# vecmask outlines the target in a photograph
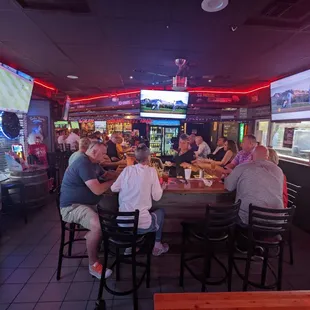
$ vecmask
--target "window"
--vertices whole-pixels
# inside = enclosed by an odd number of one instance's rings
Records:
[[[279,154],[292,159],[294,158],[309,162],[310,154],[310,121],[304,121],[306,122],[292,123],[273,123],[272,126],[271,139],[270,143],[274,149],[278,151]]]
[[[256,136],[257,140],[263,145],[266,146],[268,145],[268,141],[269,123],[271,123],[267,120],[262,120],[264,121],[256,121]]]

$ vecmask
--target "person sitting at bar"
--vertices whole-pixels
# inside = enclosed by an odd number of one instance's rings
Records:
[[[267,148],[263,146],[258,146],[253,153],[253,161],[239,165],[232,171],[230,175],[225,178],[225,188],[229,191],[236,191],[236,201],[241,200],[239,215],[241,222],[246,225],[248,224],[249,206],[251,204],[260,207],[266,207],[279,209],[283,208],[283,179],[284,179],[282,170],[276,165],[268,159],[269,154]]]
[[[283,178],[284,176],[283,183],[283,200],[284,208],[287,208],[288,206],[288,192],[287,183],[287,179],[284,173]],[[279,164],[279,157],[277,153],[274,149],[270,148],[268,148],[269,152],[269,160],[278,166]]]
[[[197,165],[198,167],[203,169],[208,168],[209,168],[211,162],[218,166],[224,167],[230,164],[236,156],[238,152],[238,148],[236,144],[233,140],[228,140],[224,143],[224,147],[223,149],[225,153],[223,159],[218,161],[210,159],[199,159],[195,161],[193,161],[193,164]]]
[[[98,257],[98,250],[102,236],[101,227],[97,213],[96,206],[99,203],[101,195],[108,190],[115,180],[115,176],[106,178],[104,183],[99,183],[96,172],[100,169],[99,163],[103,155],[107,153],[107,148],[103,143],[95,142],[90,144],[86,152],[77,159],[66,169],[61,187],[60,204],[60,212],[64,221],[70,223],[75,223],[81,225],[89,230],[85,237],[86,241],[86,246],[89,259],[89,273],[99,279],[101,278],[102,266]],[[107,269],[104,277],[109,277],[113,272]]]
[[[194,134],[192,134],[189,136],[189,140],[190,146],[193,152],[194,150],[194,152],[198,151],[198,146],[195,141],[196,137],[196,135]]]
[[[178,152],[174,158],[173,160],[175,164],[176,168],[176,176],[180,176],[184,177],[184,167],[182,167],[185,163],[190,164],[195,158],[195,154],[193,150],[191,149],[189,141],[190,141],[188,135],[184,134],[181,134],[179,140],[179,148]]]
[[[169,246],[162,242],[162,232],[164,221],[164,209],[158,209],[153,212],[149,212],[152,207],[152,199],[158,202],[161,198],[166,185],[165,183],[161,186],[155,168],[149,166],[150,162],[150,151],[145,144],[140,144],[135,151],[135,156],[138,163],[137,165],[128,166],[124,169],[110,189],[114,192],[119,192],[119,210],[122,212],[132,212],[136,210],[140,211],[139,215],[138,232],[139,234],[143,234],[156,231],[156,239],[153,251],[153,256],[158,256],[169,251]],[[130,249],[126,249],[125,253],[130,254]]]
[[[227,141],[227,138],[223,137],[220,137],[217,141],[217,145],[216,149],[212,153],[208,155],[208,158],[213,160],[216,161],[221,161],[224,157],[226,153],[224,146],[225,146],[225,142]]]
[[[69,161],[69,166],[76,160],[80,157],[86,152],[91,142],[92,141],[88,138],[81,138],[79,142],[79,150],[75,152],[70,156]]]
[[[73,129],[73,130],[66,139],[65,142],[66,144],[70,144],[70,147],[71,151],[75,151],[77,149],[78,143],[80,139],[79,134],[79,130],[77,129]]]
[[[113,133],[110,138],[110,139],[107,143],[107,155],[110,157],[111,161],[118,161],[121,159],[118,157],[117,146],[117,139],[118,135],[115,133]]]
[[[66,137],[64,129],[63,131],[62,129],[59,133],[59,135],[57,139],[57,143],[60,145],[62,145],[63,150],[64,148],[65,141],[67,137]]]
[[[197,136],[195,139],[195,141],[198,147],[198,149],[199,150],[195,151],[196,158],[200,157],[203,158],[207,158],[208,156],[211,152],[211,150],[209,146],[203,139],[201,136]]]
[[[230,173],[232,169],[233,169],[240,164],[245,163],[252,161],[252,156],[255,149],[257,145],[257,142],[255,136],[251,135],[245,135],[243,139],[241,146],[242,150],[238,152],[236,156],[231,163],[226,166],[226,172]]]

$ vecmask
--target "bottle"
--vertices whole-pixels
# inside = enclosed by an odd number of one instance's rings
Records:
[[[203,169],[200,169],[199,172],[199,177],[201,180],[204,176],[204,174]]]

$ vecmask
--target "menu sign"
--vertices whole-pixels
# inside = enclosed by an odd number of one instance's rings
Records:
[[[284,132],[283,143],[283,147],[288,148],[292,148],[293,144],[294,132],[295,128],[285,128]]]

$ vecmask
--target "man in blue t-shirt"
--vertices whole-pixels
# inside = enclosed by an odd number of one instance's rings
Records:
[[[100,279],[102,271],[102,266],[99,262],[98,257],[98,249],[101,239],[101,229],[96,207],[100,200],[100,195],[107,191],[111,186],[117,176],[106,172],[104,175],[106,182],[102,183],[98,182],[98,171],[104,171],[99,164],[101,160],[107,152],[106,146],[99,142],[92,142],[89,146],[86,152],[74,161],[67,169],[64,176],[61,187],[60,205],[62,218],[65,222],[72,223],[77,223],[90,230],[85,236],[87,249],[89,260],[89,270],[90,274]],[[109,277],[113,272],[107,268],[105,276]]]

